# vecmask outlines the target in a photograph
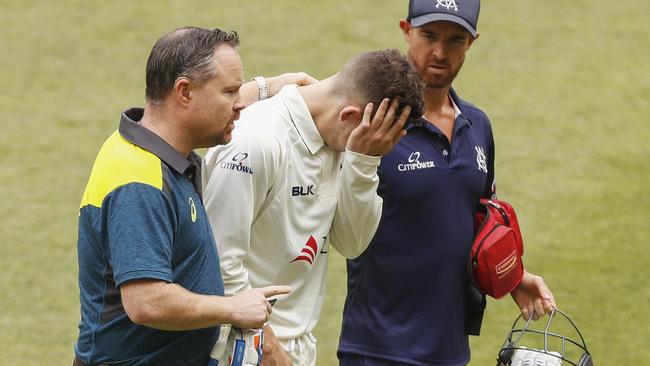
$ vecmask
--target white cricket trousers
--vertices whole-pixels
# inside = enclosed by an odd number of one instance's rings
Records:
[[[292,361],[294,366],[316,366],[316,339],[310,332],[297,338],[285,340],[279,340]]]

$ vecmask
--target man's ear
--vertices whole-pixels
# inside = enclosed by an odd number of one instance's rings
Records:
[[[357,123],[362,120],[363,114],[363,110],[359,107],[355,105],[348,105],[343,108],[339,113],[339,120],[344,123],[351,122]]]
[[[413,29],[413,28],[410,22],[405,19],[401,19],[399,22],[399,26],[400,28],[403,32],[404,37],[407,42],[410,43],[410,36]]]
[[[190,79],[186,77],[180,77],[175,81],[173,89],[176,101],[180,104],[184,106],[188,105],[192,98],[192,89],[193,85]]]
[[[480,33],[477,32],[477,33],[476,37],[472,37],[470,34],[468,45],[468,49],[470,48],[473,43],[473,42],[479,38],[480,34]]]

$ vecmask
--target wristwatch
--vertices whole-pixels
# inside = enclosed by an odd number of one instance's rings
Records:
[[[257,83],[259,95],[259,100],[263,100],[267,98],[268,98],[269,95],[268,86],[264,77],[260,76],[258,76],[253,78],[253,80]]]

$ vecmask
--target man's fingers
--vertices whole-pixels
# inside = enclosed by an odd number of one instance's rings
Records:
[[[393,136],[397,134],[398,134],[399,131],[403,130],[404,125],[410,115],[411,107],[407,105],[408,106],[405,106],[401,113],[399,117],[391,127],[389,131],[389,134]]]
[[[384,115],[380,115],[378,112],[375,116],[375,119],[378,120],[378,126],[381,132],[385,132],[389,130],[395,123],[395,119],[398,107],[399,107],[399,99],[392,99]]]
[[[557,308],[556,304],[552,295],[548,295],[542,299],[542,304],[546,312],[549,313],[555,308]]]
[[[384,98],[380,104],[376,111],[373,119],[371,123],[370,124],[376,128],[382,127],[381,126],[384,120],[384,116],[385,116],[390,105],[390,101],[388,98]]]
[[[301,85],[307,85],[315,83],[319,81],[319,80],[315,78],[310,75],[307,74],[306,82],[305,82]]]
[[[266,298],[272,297],[278,295],[282,295],[291,293],[291,288],[287,286],[270,286],[261,288],[259,289]]]
[[[539,319],[539,318],[545,314],[545,310],[541,299],[536,299],[534,302],[535,320]]]
[[[363,116],[360,125],[365,126],[370,126],[370,122],[372,113],[374,107],[373,103],[368,103],[365,107]]]

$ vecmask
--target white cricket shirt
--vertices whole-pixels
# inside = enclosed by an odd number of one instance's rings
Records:
[[[363,252],[375,233],[381,214],[382,200],[376,193],[378,183],[377,168],[381,158],[349,152],[341,153],[325,146],[303,99],[295,85],[285,87],[274,97],[251,105],[242,112],[229,144],[209,149],[204,160],[203,174],[205,206],[212,225],[218,248],[225,291],[229,295],[246,289],[274,285],[289,285],[294,291],[275,303],[269,323],[279,339],[292,339],[312,331],[318,320],[326,289],[327,253],[330,244],[346,257],[355,258]]]

